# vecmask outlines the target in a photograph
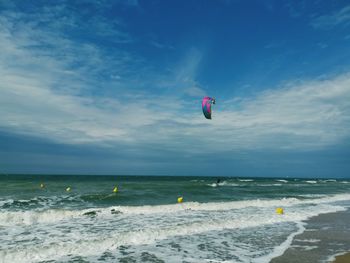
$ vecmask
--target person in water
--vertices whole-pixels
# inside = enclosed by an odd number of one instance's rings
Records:
[[[218,178],[216,183],[217,187],[221,181],[220,178]]]

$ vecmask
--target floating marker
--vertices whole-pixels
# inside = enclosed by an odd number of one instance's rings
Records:
[[[279,215],[284,214],[284,212],[283,208],[279,207],[277,208],[275,209],[277,210],[275,210],[277,214],[281,214]]]
[[[68,193],[71,189],[71,187],[67,187],[66,190]]]
[[[113,192],[116,193],[118,192],[118,188],[116,187],[114,187]]]
[[[42,182],[40,185],[40,188],[44,188],[45,186]]]
[[[183,201],[183,197],[178,197],[177,201],[178,203],[182,203]]]

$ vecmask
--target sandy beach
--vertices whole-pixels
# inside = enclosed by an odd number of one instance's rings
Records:
[[[336,256],[336,259],[332,262],[335,263],[349,263],[350,261],[350,252],[347,253],[342,255]]]
[[[350,261],[350,235],[350,210],[348,209],[347,211],[320,215],[312,218],[310,220],[306,221],[305,230],[302,234],[295,236],[291,245],[282,256],[273,259],[270,263],[286,263],[319,262],[349,263]]]

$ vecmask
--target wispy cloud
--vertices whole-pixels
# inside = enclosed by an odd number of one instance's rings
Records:
[[[350,135],[350,129],[348,112],[350,104],[350,75],[346,74],[329,80],[321,80],[304,82],[300,84],[292,84],[282,88],[264,91],[252,99],[243,99],[235,104],[225,107],[222,112],[218,113],[218,119],[219,127],[222,131],[220,138],[226,138],[222,143],[228,143],[229,139],[233,142],[233,147],[263,148],[308,149],[313,149],[336,144],[342,141]]]
[[[67,143],[102,142],[130,142],[136,140],[142,141],[144,137],[136,133],[162,120],[167,120],[176,115],[183,102],[179,99],[188,87],[192,94],[201,90],[190,86],[196,83],[191,79],[197,62],[189,63],[189,67],[176,69],[170,75],[175,81],[159,76],[153,80],[164,80],[163,84],[153,84],[162,89],[166,83],[176,83],[176,86],[167,85],[178,89],[166,95],[153,95],[142,88],[151,82],[144,79],[139,80],[140,75],[132,74],[143,70],[138,63],[140,59],[121,49],[114,48],[112,54],[92,41],[72,37],[66,30],[80,28],[82,21],[69,11],[63,18],[55,17],[57,12],[65,12],[65,6],[55,6],[51,8],[42,8],[40,14],[27,14],[19,12],[7,11],[2,13],[0,29],[0,41],[1,55],[0,74],[3,78],[0,85],[1,103],[1,128],[12,132],[48,138],[52,140]],[[99,36],[108,34],[113,36],[128,35],[115,28],[111,29],[107,26],[108,31],[100,31]],[[97,23],[85,21],[82,31]],[[113,87],[113,91],[99,91],[105,87]],[[191,56],[187,62],[193,61]],[[100,23],[99,28],[105,28]]]
[[[170,50],[175,48],[174,47],[170,45],[160,43],[159,41],[152,40],[148,43],[150,43],[150,45],[156,48],[161,49],[166,49]]]
[[[339,10],[327,15],[322,15],[314,18],[311,23],[312,26],[317,29],[331,29],[336,26],[340,25],[347,26],[350,24],[350,5],[348,5]]]

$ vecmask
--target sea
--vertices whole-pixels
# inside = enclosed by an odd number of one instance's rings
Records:
[[[295,236],[302,234],[308,227],[309,220],[321,215],[338,213],[339,217],[350,208],[350,179],[304,179],[282,178],[220,178],[219,183],[217,177],[136,176],[0,175],[0,262],[173,262],[269,262],[274,258],[281,256],[291,246]],[[348,240],[342,242],[329,242],[327,253],[318,255],[318,262],[327,262],[332,255],[347,249]],[[311,240],[311,247],[320,246],[323,240]],[[283,208],[283,214],[276,213],[277,208]],[[350,222],[343,231],[350,231]],[[178,203],[178,197],[182,197],[182,202]],[[328,230],[333,228],[331,223]]]

